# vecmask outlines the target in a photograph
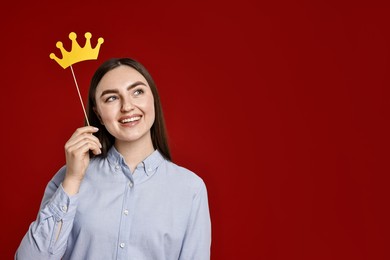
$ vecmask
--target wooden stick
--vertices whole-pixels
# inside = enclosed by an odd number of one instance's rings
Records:
[[[80,92],[76,78],[73,70],[72,65],[70,65],[71,70],[73,77],[77,90],[78,94],[82,107],[85,117],[86,121],[88,125],[89,126],[90,126],[86,111],[84,105]]]

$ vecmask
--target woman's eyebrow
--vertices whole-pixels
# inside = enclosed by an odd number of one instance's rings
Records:
[[[107,89],[109,90],[105,90],[101,93],[100,97],[101,97],[107,94],[118,94],[119,92],[119,90],[117,89]],[[127,90],[130,90],[140,85],[147,86],[144,82],[138,81],[135,82],[129,86],[128,85]]]
[[[112,93],[116,94],[120,92],[116,89],[107,89],[109,90],[105,90],[101,93],[100,97],[102,97],[107,94],[114,94]]]
[[[128,87],[127,90],[130,90],[135,87],[139,85],[142,85],[147,86],[144,82],[140,81],[137,81],[135,82]]]

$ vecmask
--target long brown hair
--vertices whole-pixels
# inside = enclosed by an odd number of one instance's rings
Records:
[[[106,157],[109,149],[111,148],[115,141],[115,137],[113,137],[101,123],[98,117],[94,111],[96,104],[95,95],[98,84],[106,73],[120,66],[130,66],[139,72],[147,81],[151,89],[154,98],[155,120],[151,128],[151,137],[154,148],[160,151],[164,158],[171,160],[170,150],[168,144],[167,135],[163,113],[159,95],[154,81],[149,73],[143,65],[137,61],[129,58],[113,58],[104,62],[95,72],[91,80],[89,91],[87,109],[87,114],[91,125],[99,128],[99,130],[96,134],[102,145],[102,154],[98,156]]]

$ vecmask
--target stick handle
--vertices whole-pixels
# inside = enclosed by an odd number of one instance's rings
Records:
[[[74,71],[73,70],[72,65],[70,65],[70,67],[73,77],[76,87],[78,94],[81,104],[84,114],[86,121],[88,125],[89,127],[90,125],[87,115],[84,105],[80,92],[77,81],[75,75]]]

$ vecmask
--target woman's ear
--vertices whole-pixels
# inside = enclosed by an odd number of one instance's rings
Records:
[[[98,112],[96,108],[97,107],[93,107],[93,109],[101,124],[101,125],[105,125],[104,124],[102,120],[101,117]]]

